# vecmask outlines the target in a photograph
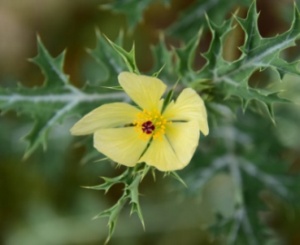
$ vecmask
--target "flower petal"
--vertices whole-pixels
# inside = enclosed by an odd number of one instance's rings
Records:
[[[149,110],[154,110],[159,108],[160,103],[160,99],[166,89],[166,85],[162,81],[157,78],[148,76],[138,75],[132,73],[126,72],[122,72],[118,77],[120,85],[122,86],[125,91],[134,102],[139,106],[144,109]]]
[[[191,121],[186,123],[174,123],[168,126],[166,130],[166,135],[161,139],[156,139],[151,142],[149,147],[145,153],[140,160],[140,162],[146,162],[146,164],[153,166],[162,171],[171,171],[181,169],[187,165],[190,161],[193,155],[198,144],[199,136],[200,135],[197,121]]]
[[[193,120],[185,123],[173,123],[169,125],[166,129],[166,136],[177,156],[179,160],[183,165],[182,167],[186,166],[190,161],[198,145],[199,141],[200,134],[199,127],[197,121]]]
[[[148,143],[148,141],[140,139],[138,134],[133,127],[124,127],[126,128],[101,129],[95,132],[94,137],[94,146],[97,150],[105,155],[114,161],[120,164],[125,165],[130,167],[135,165],[138,161],[140,157],[145,149]]]
[[[175,102],[172,101],[166,108],[163,114],[164,117],[168,118],[168,120],[179,120],[185,121],[196,120],[198,123],[200,131],[205,135],[209,134],[209,130],[207,120],[207,116],[205,106],[203,101],[201,97],[194,90],[190,88],[186,88],[180,94]]]
[[[158,170],[163,171],[169,171],[176,170],[182,168],[182,164],[177,157],[175,153],[167,139],[164,136],[160,139],[152,140],[149,147],[141,158],[139,162],[144,162],[148,165],[156,167]]]
[[[71,129],[71,134],[76,135],[84,135],[93,133],[97,130],[103,128],[110,128],[123,126],[129,124],[133,122],[140,110],[128,104],[124,103],[109,103],[111,104],[106,104],[99,107],[95,109],[86,115],[75,124]]]

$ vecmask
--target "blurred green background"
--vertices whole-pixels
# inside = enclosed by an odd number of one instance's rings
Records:
[[[22,160],[26,143],[20,139],[29,131],[33,124],[31,118],[19,116],[12,111],[0,117],[0,244],[13,245],[87,244],[103,244],[108,231],[105,219],[91,220],[93,216],[113,204],[120,194],[120,188],[115,188],[107,194],[80,187],[99,183],[99,176],[113,176],[123,170],[110,165],[85,161],[86,149],[82,146],[77,146],[68,132],[75,119],[71,119],[51,132],[47,150],[38,149],[29,159]],[[14,87],[20,81],[26,86],[32,87],[42,85],[43,77],[38,67],[26,60],[36,55],[36,36],[39,35],[50,53],[55,56],[67,48],[65,70],[74,84],[81,87],[87,79],[97,83],[97,73],[89,67],[90,59],[85,48],[94,48],[96,39],[94,30],[98,29],[113,41],[122,30],[125,34],[125,47],[129,48],[134,40],[136,47],[137,61],[140,71],[148,72],[154,64],[150,46],[157,44],[160,34],[164,33],[167,45],[179,46],[191,36],[191,29],[177,25],[189,14],[182,15],[192,7],[209,1],[177,0],[160,2],[156,1],[144,1],[147,8],[129,8],[125,13],[117,9],[101,7],[106,3],[100,0],[14,0],[0,0],[0,85],[4,87]],[[120,217],[115,234],[110,244],[159,244],[222,244],[222,237],[213,238],[212,233],[202,229],[214,223],[213,211],[217,210],[225,215],[231,216],[234,206],[232,194],[233,183],[226,173],[220,173],[209,182],[202,193],[196,196],[182,195],[184,188],[172,178],[164,178],[159,173],[155,182],[150,175],[141,185],[141,201],[146,227],[145,232],[136,216],[129,216],[130,210],[126,209]],[[300,161],[299,108],[290,108],[288,112],[279,107],[278,111],[281,116],[278,125],[278,134],[285,148],[280,150],[291,163],[291,171],[298,173],[300,169]],[[286,0],[257,0],[257,6],[261,12],[259,23],[261,34],[265,37],[274,35],[288,29],[291,21],[292,1]],[[275,227],[278,234],[286,238],[287,244],[300,244],[298,212],[295,208],[292,220],[286,219],[285,215],[291,209],[267,194],[263,194],[264,202],[276,204],[276,215],[271,216],[270,227]],[[248,1],[231,1],[221,0],[209,17],[219,23],[239,8],[239,16],[245,16]],[[290,95],[299,103],[299,87],[287,81],[286,88],[294,92]],[[297,47],[289,50],[286,54],[287,60],[293,60],[300,55]],[[209,32],[199,46],[199,51],[204,51],[208,48]],[[205,60],[199,56],[195,66],[201,66]],[[286,119],[285,114],[293,115],[295,119]],[[260,73],[254,83],[264,78]],[[238,55],[238,49],[235,55],[231,53],[229,58]],[[197,27],[203,25],[200,18]],[[278,222],[285,225],[275,226]],[[91,142],[90,138],[84,140]]]

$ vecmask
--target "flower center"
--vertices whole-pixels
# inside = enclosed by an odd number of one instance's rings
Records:
[[[142,131],[147,134],[151,134],[155,129],[155,127],[151,121],[146,121],[148,122],[144,122],[142,125]]]
[[[161,112],[155,111],[150,111],[144,110],[144,111],[137,114],[137,118],[134,122],[135,127],[137,131],[142,139],[149,139],[149,137],[153,136],[153,139],[161,138],[165,133],[166,125],[170,123],[159,113]]]

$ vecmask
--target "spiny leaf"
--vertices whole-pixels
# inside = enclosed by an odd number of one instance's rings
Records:
[[[207,24],[210,30],[212,37],[208,51],[202,55],[208,60],[205,65],[198,71],[191,70],[191,62],[195,54],[196,46],[199,43],[201,36],[195,37],[187,43],[185,47],[169,51],[163,42],[160,42],[154,51],[156,62],[161,65],[165,65],[161,73],[162,76],[166,76],[168,80],[173,79],[174,74],[181,75],[181,81],[187,85],[204,92],[208,98],[222,101],[224,98],[228,99],[236,97],[240,98],[244,109],[250,105],[250,101],[256,100],[266,108],[269,116],[274,120],[273,113],[273,103],[278,102],[287,102],[287,100],[281,99],[278,95],[280,91],[270,91],[266,88],[262,89],[253,88],[249,88],[248,82],[253,73],[259,70],[270,68],[278,73],[278,79],[283,79],[285,74],[291,74],[299,76],[300,72],[298,69],[299,61],[289,63],[281,58],[280,54],[287,48],[293,46],[300,35],[300,17],[298,8],[294,5],[294,18],[290,29],[282,34],[269,38],[262,38],[259,32],[257,24],[258,18],[255,1],[253,1],[249,9],[245,19],[233,16],[221,25],[217,25],[211,20],[211,16],[207,18]],[[245,34],[245,40],[240,49],[242,53],[236,60],[230,61],[224,59],[223,55],[227,39],[237,25],[241,25],[241,29]],[[164,63],[159,63],[160,59],[167,61]],[[174,60],[174,53],[176,55]]]
[[[248,106],[249,106],[250,102],[255,100],[261,103],[267,110],[269,116],[274,123],[275,123],[273,104],[277,102],[278,103],[290,103],[291,101],[287,99],[279,97],[278,94],[280,91],[271,92],[266,90],[250,88],[251,87],[245,87],[239,86],[237,87],[230,88],[229,87],[228,92],[231,96],[235,96],[239,98],[241,97],[243,110],[245,111]]]
[[[222,51],[225,47],[225,39],[233,28],[233,18],[224,22],[221,26],[215,25],[212,21],[208,19],[208,24],[212,34],[212,38],[209,49],[204,56],[207,60],[207,64],[195,75],[195,80],[192,84],[197,84],[197,80],[211,81],[213,89],[219,93],[224,95],[227,99],[232,96],[241,98],[245,109],[249,104],[250,100],[256,100],[263,104],[267,109],[269,115],[274,121],[272,107],[274,102],[288,102],[278,96],[279,91],[268,91],[266,87],[263,91],[256,88],[249,88],[248,83],[250,77],[255,71],[268,68],[277,71],[281,80],[285,74],[290,73],[299,76],[300,72],[297,68],[298,62],[288,63],[280,57],[280,53],[287,48],[295,45],[295,40],[299,38],[300,34],[300,17],[298,9],[294,5],[294,18],[290,29],[282,34],[269,38],[262,38],[257,27],[258,14],[256,8],[254,1],[249,9],[246,19],[236,18],[245,33],[245,42],[241,48],[242,54],[237,60],[230,62],[223,59]]]
[[[172,172],[167,172],[167,175],[171,175],[173,177],[186,187],[187,187],[187,185],[184,181],[175,171],[170,171]]]
[[[197,35],[186,44],[183,48],[177,49],[175,51],[177,55],[177,69],[182,78],[186,79],[184,80],[190,80],[189,76],[194,73],[193,72],[193,68],[194,60],[196,54],[196,50],[198,46],[203,30],[202,28],[201,28]]]
[[[106,73],[107,74],[103,74],[102,78],[104,81],[115,80],[115,79],[119,73],[125,70],[126,70],[126,66],[123,61],[122,57],[114,50],[108,41],[103,38],[99,31],[96,31],[97,43],[95,49],[89,49],[88,52],[95,60],[99,65],[105,69]],[[123,39],[123,32],[120,32],[120,33],[118,37],[114,42],[118,45],[122,45]]]
[[[151,46],[152,53],[155,61],[152,69],[152,73],[155,73],[159,71],[160,77],[162,79],[174,77],[175,72],[173,59],[174,55],[173,51],[170,51],[166,45],[165,40],[163,34],[161,34],[159,38],[159,42],[154,46]]]
[[[38,52],[37,56],[31,59],[30,60],[34,63],[39,66],[45,76],[44,87],[48,88],[60,87],[65,86],[68,90],[70,85],[69,82],[68,76],[63,72],[63,68],[65,55],[65,51],[64,51],[59,55],[55,58],[51,57],[51,56],[43,44],[40,38],[38,36],[37,40],[38,46]]]
[[[254,69],[270,67],[275,68],[281,76],[281,79],[285,73],[290,73],[300,75],[300,72],[296,68],[296,63],[289,64],[285,61],[279,57],[281,51],[287,48],[295,45],[295,40],[299,38],[300,22],[300,17],[298,8],[294,5],[294,17],[293,22],[289,30],[281,34],[274,37],[268,38],[262,38],[258,30],[257,23],[258,15],[256,10],[255,3],[253,3],[250,8],[247,16],[245,19],[237,18],[238,21],[245,32],[246,36],[245,42],[241,49],[243,53],[242,59],[237,62],[238,66],[237,70],[231,72],[231,76],[238,73],[242,72],[245,74],[251,74]]]
[[[232,18],[228,20],[223,22],[223,24],[219,26],[210,21],[210,20],[207,16],[207,20],[210,31],[212,35],[212,39],[208,50],[203,56],[207,61],[206,65],[205,66],[202,70],[202,71],[214,69],[215,67],[224,68],[228,67],[229,63],[229,62],[225,61],[223,57],[223,44],[228,34],[232,31],[234,27],[233,24],[233,20]]]
[[[149,166],[143,165],[142,169],[134,168],[128,168],[120,175],[116,177],[112,178],[102,178],[105,182],[101,185],[86,187],[86,188],[98,190],[103,190],[106,192],[114,185],[120,183],[124,184],[125,188],[123,190],[123,194],[115,204],[94,217],[94,219],[105,217],[109,217],[108,223],[109,229],[109,233],[107,239],[109,241],[115,229],[118,217],[120,213],[127,201],[129,201],[131,205],[131,214],[136,212],[142,224],[143,228],[145,228],[145,226],[139,201],[139,190],[138,192],[139,185],[145,174],[150,170]]]
[[[142,176],[143,175],[137,175],[132,182],[126,189],[129,190],[130,196],[130,202],[132,206],[131,210],[131,214],[135,212],[137,213],[140,220],[144,229],[145,229],[145,225],[141,209],[139,202],[139,193],[138,189]]]
[[[121,211],[126,203],[128,199],[128,193],[126,192],[124,192],[122,197],[120,197],[117,203],[111,207],[105,210],[99,214],[94,217],[93,219],[99,219],[97,218],[107,217],[109,218],[108,223],[109,229],[109,233],[107,238],[105,242],[105,244],[108,243],[112,236],[115,230],[117,220]]]
[[[113,48],[122,58],[125,63],[126,64],[129,71],[134,73],[139,74],[139,71],[136,64],[135,57],[135,47],[133,43],[132,49],[129,52],[124,49],[120,46],[111,41],[107,38],[106,38],[109,43]]]
[[[93,186],[84,186],[84,188],[96,190],[104,190],[106,194],[112,186],[118,184],[118,183],[122,183],[126,184],[126,181],[128,177],[129,169],[126,169],[121,175],[111,178],[106,177],[102,177],[102,178],[104,181],[105,182],[99,185]]]
[[[29,143],[24,156],[26,158],[32,154],[39,145],[46,147],[46,143],[47,135],[51,129],[57,124],[61,122],[66,118],[76,113],[86,113],[90,106],[97,107],[101,101],[125,99],[125,94],[122,92],[115,92],[103,94],[96,93],[92,90],[91,92],[80,90],[73,86],[70,82],[67,75],[63,72],[63,65],[65,52],[62,52],[58,57],[53,58],[46,49],[38,37],[38,55],[31,60],[40,67],[45,76],[44,86],[32,88],[27,88],[20,85],[16,89],[10,88],[8,89],[0,88],[0,109],[4,112],[10,110],[14,110],[21,114],[29,115],[35,120],[35,124],[30,133],[25,138]]]
[[[139,173],[141,176],[141,182],[143,180],[146,175],[149,171],[150,170],[151,170],[154,168],[150,166],[145,164],[143,168],[139,171]]]

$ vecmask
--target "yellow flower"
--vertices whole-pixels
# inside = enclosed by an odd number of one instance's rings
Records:
[[[181,92],[176,101],[171,101],[162,112],[164,100],[161,98],[166,89],[166,85],[160,80],[154,77],[139,75],[127,72],[122,72],[118,77],[120,85],[129,96],[137,105],[137,107],[124,103],[111,103],[103,105],[95,109],[86,115],[72,127],[71,132],[74,135],[81,135],[94,134],[94,147],[100,152],[117,163],[131,167],[138,163],[143,162],[162,171],[171,171],[181,169],[189,163],[197,147],[200,135],[200,131],[205,135],[209,133],[206,111],[203,101],[197,93],[192,88],[186,88]]]

